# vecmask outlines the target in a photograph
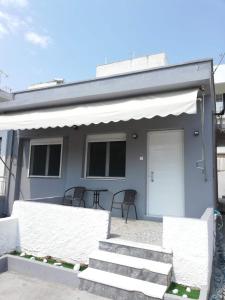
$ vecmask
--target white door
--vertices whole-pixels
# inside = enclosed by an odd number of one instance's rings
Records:
[[[183,130],[168,130],[166,131],[153,131],[148,133],[148,151],[147,174],[147,214],[151,216],[184,216],[184,161],[183,138]]]

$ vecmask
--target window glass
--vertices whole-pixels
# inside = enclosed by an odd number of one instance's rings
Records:
[[[115,141],[110,142],[88,142],[87,153],[87,173],[86,171],[87,176],[100,177],[125,177],[126,152],[126,141]]]
[[[49,145],[49,158],[48,171],[48,175],[51,176],[59,176],[60,170],[61,151],[61,145],[59,144],[55,144],[57,145]]]
[[[35,145],[31,146],[31,162],[30,175],[45,175],[46,166],[47,150],[47,145]]]
[[[126,142],[124,141],[119,141],[117,142],[110,142],[110,152],[109,171],[109,176],[112,177],[125,177],[125,168],[126,148]]]
[[[90,142],[92,143],[88,143],[88,176],[105,176],[106,164],[106,143],[104,142]]]
[[[30,168],[29,175],[34,176],[58,176],[60,175],[61,153],[61,149],[62,145],[60,144],[45,144],[41,145],[31,145],[30,162]]]

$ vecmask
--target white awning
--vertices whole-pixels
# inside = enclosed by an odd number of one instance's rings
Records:
[[[0,130],[35,129],[41,128],[56,127],[88,125],[93,124],[105,123],[123,121],[127,121],[132,119],[137,120],[144,118],[150,119],[156,116],[164,117],[169,115],[173,115],[177,116],[183,113],[189,114],[193,114],[197,113],[197,103],[196,105],[198,89],[150,95],[146,96],[116,100],[83,104],[70,106],[44,109],[0,115]]]

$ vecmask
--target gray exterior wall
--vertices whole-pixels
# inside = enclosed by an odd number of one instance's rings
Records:
[[[215,206],[216,192],[215,134],[214,99],[214,86],[212,74],[212,59],[188,63],[104,78],[68,84],[52,88],[18,92],[13,94],[14,101],[0,104],[0,114],[22,110],[37,109],[41,107],[53,107],[64,105],[113,99],[119,99],[123,97],[172,91],[183,89],[204,87],[207,95],[205,103],[205,132],[207,181],[205,181],[201,170],[196,168],[196,161],[200,160],[202,151],[201,136],[194,137],[193,132],[198,129],[201,133],[200,114],[194,115],[169,116],[165,118],[156,117],[150,120],[144,119],[143,120],[86,126],[82,126],[75,130],[71,128],[61,128],[17,132],[8,139],[8,153],[7,162],[11,169],[13,175],[9,175],[8,196],[7,208],[9,215],[14,199],[30,199],[43,197],[62,196],[65,189],[75,185],[82,185],[88,188],[107,188],[110,192],[102,194],[102,202],[105,208],[108,208],[111,202],[112,193],[125,188],[135,188],[138,192],[137,204],[139,218],[146,218],[147,162],[147,132],[153,130],[184,129],[185,213],[186,217],[200,217],[206,208],[210,206]],[[85,145],[85,139],[88,134],[123,132],[127,133],[126,179],[84,179],[83,172]],[[29,143],[31,138],[44,138],[47,137],[64,137],[62,177],[58,179],[48,178],[28,178]],[[91,205],[91,195],[87,192],[86,199],[89,206]],[[138,134],[138,139],[133,140],[130,135],[134,132]],[[144,157],[143,161],[139,160],[140,155]],[[167,200],[173,205],[172,199]]]
[[[205,107],[205,116],[207,120],[205,124],[206,152],[207,182],[200,170],[196,168],[196,161],[201,159],[201,136],[194,137],[193,133],[195,129],[200,131],[200,114],[194,115],[169,116],[165,118],[156,117],[150,120],[145,119],[138,121],[130,120],[132,121],[86,126],[82,126],[75,130],[71,128],[62,128],[41,130],[22,131],[19,133],[20,137],[19,148],[17,144],[17,150],[21,153],[17,162],[17,182],[14,187],[15,194],[10,198],[19,199],[23,198],[26,199],[56,196],[62,196],[65,189],[72,186],[79,185],[89,188],[105,188],[110,191],[106,193],[102,193],[101,198],[102,205],[106,208],[110,206],[112,194],[121,189],[130,188],[138,190],[137,203],[138,216],[142,219],[147,219],[146,212],[147,168],[147,132],[153,130],[184,129],[184,146],[185,198],[185,215],[188,217],[200,217],[206,208],[214,206],[215,196],[216,191],[215,187],[214,164],[214,142],[212,110],[213,103],[210,98],[206,98]],[[87,134],[89,134],[125,132],[127,134],[126,179],[88,179],[84,178],[84,164],[85,142]],[[29,150],[29,143],[31,138],[57,137],[64,136],[62,171],[62,177],[57,179],[49,178],[28,178]],[[86,199],[88,206],[91,206],[92,196],[90,192],[86,194]],[[130,135],[134,132],[138,134],[138,139],[132,139]],[[145,157],[143,161],[138,158],[141,156]],[[171,203],[173,206],[173,199],[168,199]],[[114,212],[115,216],[120,212]]]

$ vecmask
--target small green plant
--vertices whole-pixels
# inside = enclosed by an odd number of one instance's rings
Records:
[[[172,282],[167,291],[167,293],[179,296],[188,295],[186,296],[190,299],[199,299],[200,293],[200,289],[194,288],[179,284]],[[176,293],[174,292],[175,290],[176,292]]]
[[[75,265],[74,264],[55,259],[50,256],[42,257],[36,257],[32,255],[26,254],[25,255],[21,257],[24,258],[29,259],[33,256],[35,261],[44,262],[45,259],[45,263],[47,263],[53,265],[56,263],[61,263],[61,266],[65,268],[72,269],[73,269]],[[11,255],[20,256],[21,256],[21,252],[17,251],[14,251],[10,253]],[[81,271],[85,270],[88,266],[84,264],[83,264],[81,265],[80,266],[80,271]]]

